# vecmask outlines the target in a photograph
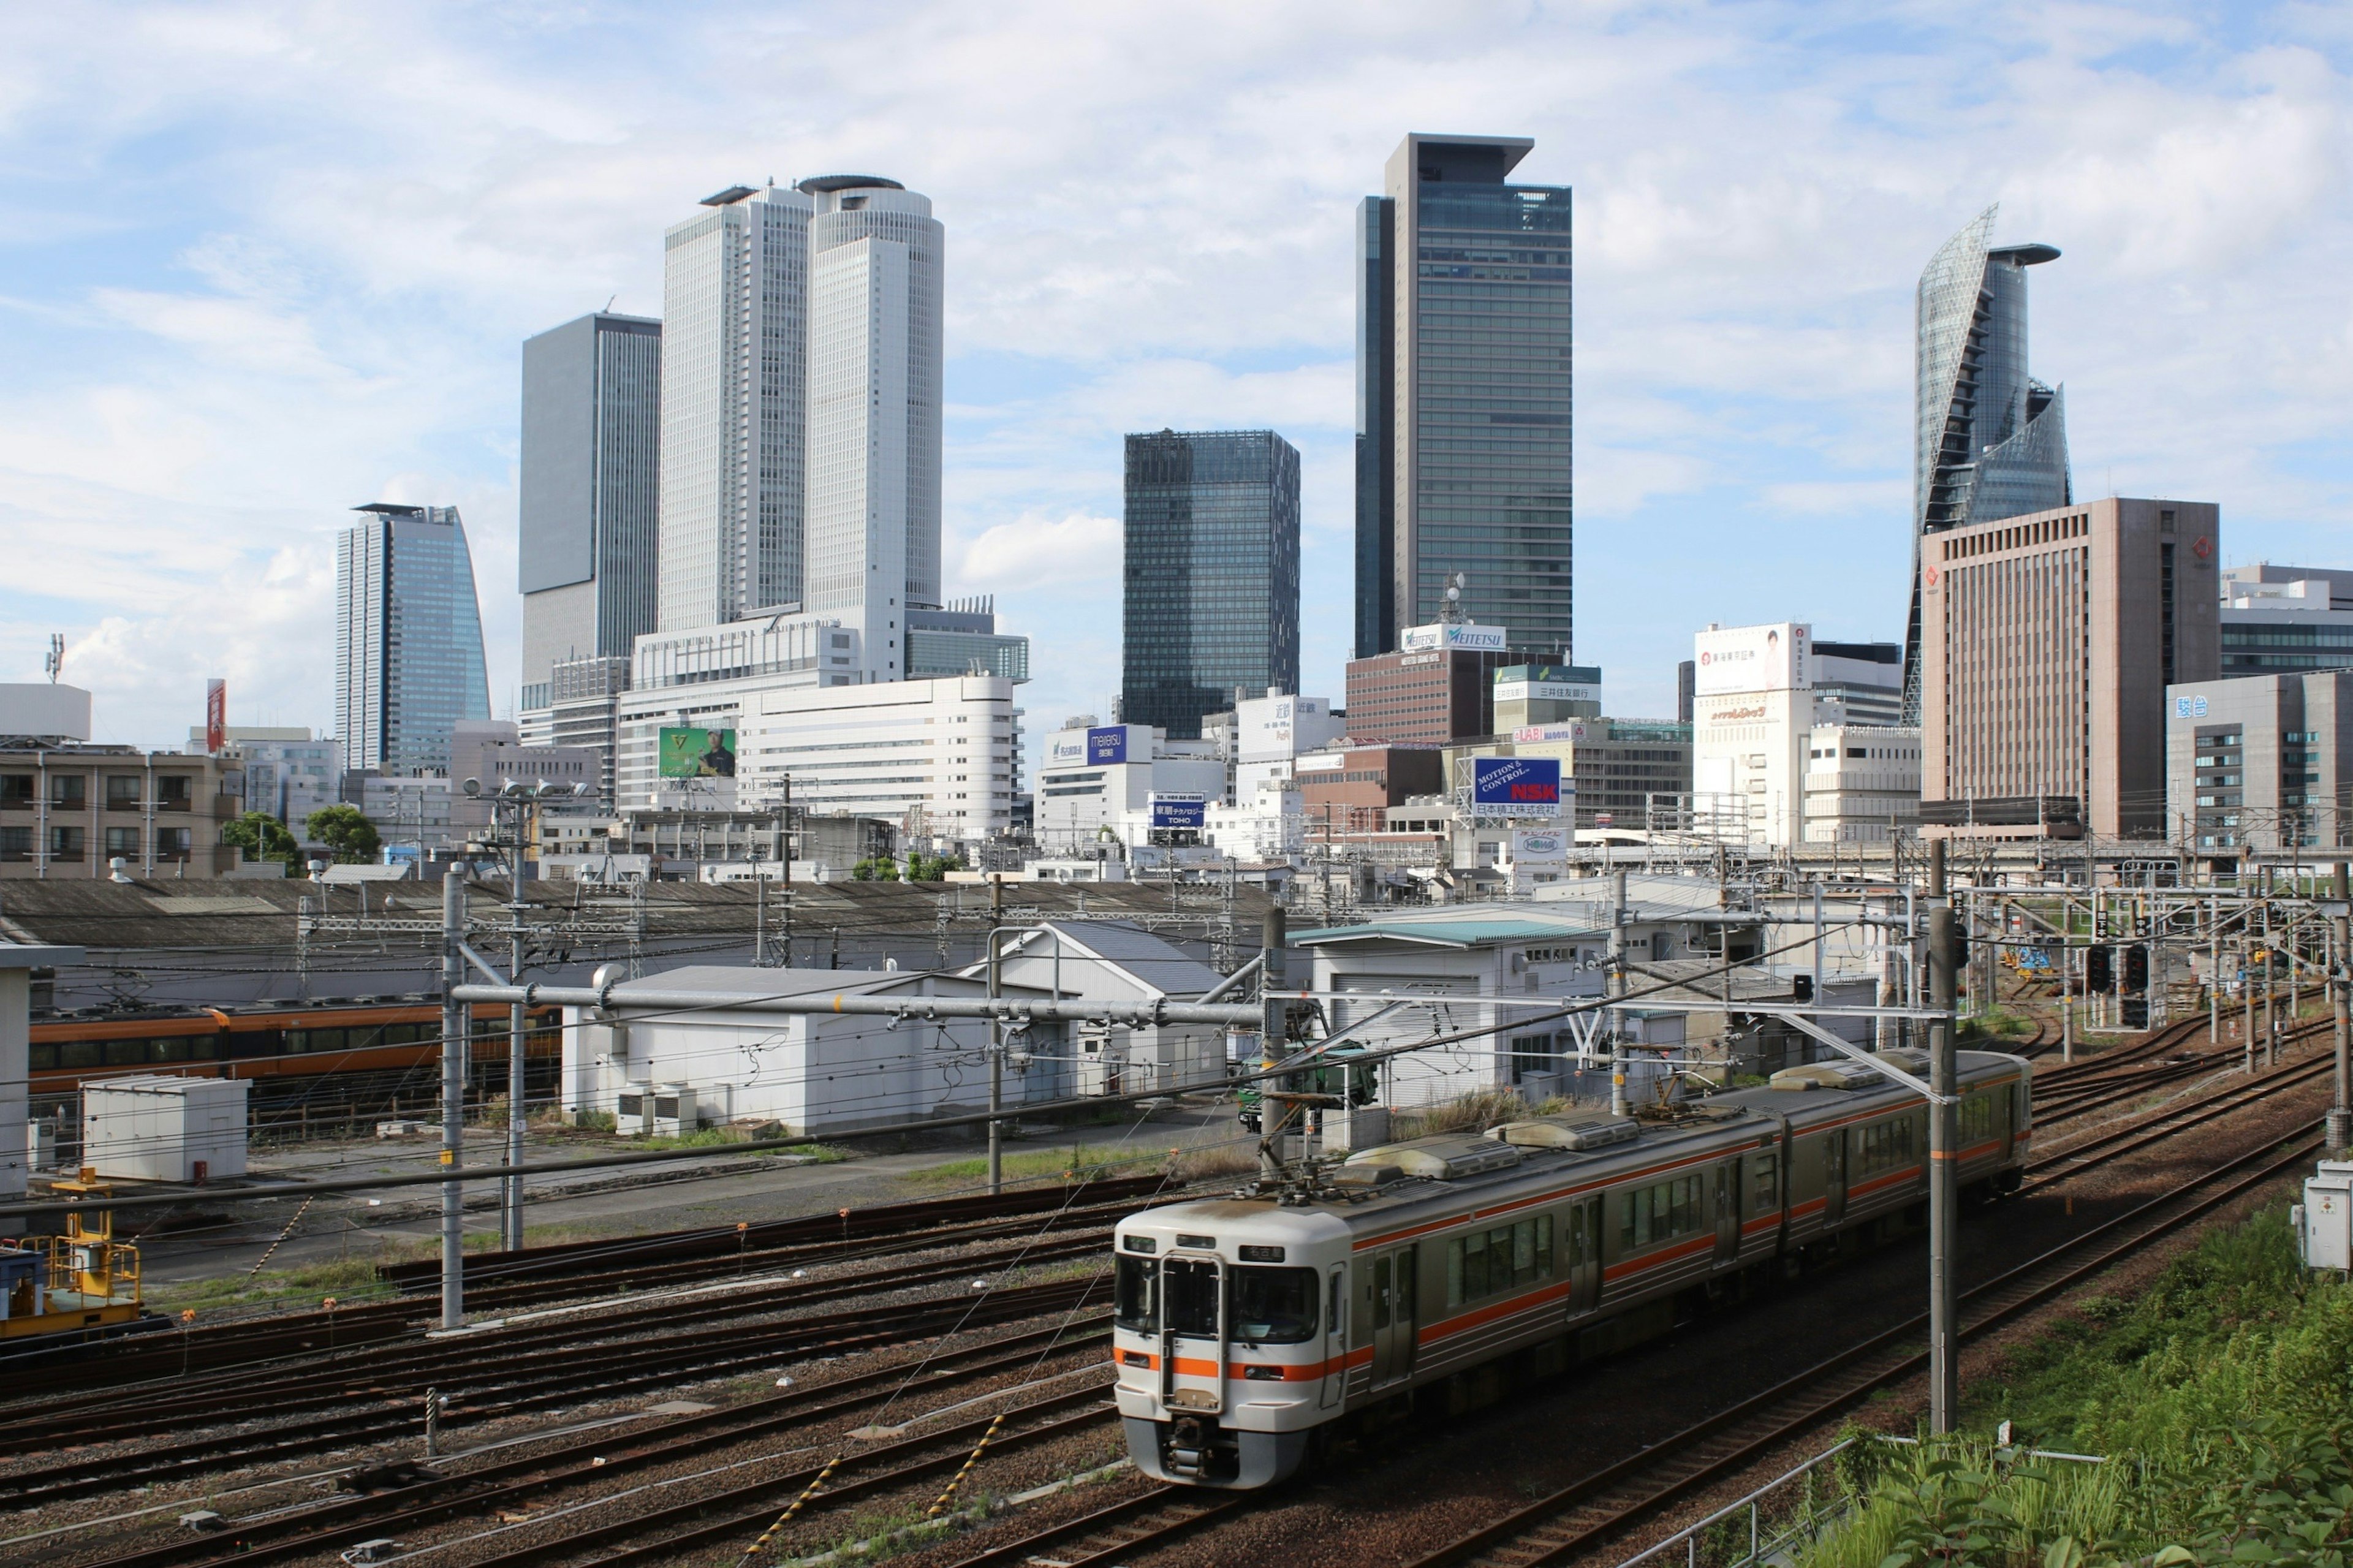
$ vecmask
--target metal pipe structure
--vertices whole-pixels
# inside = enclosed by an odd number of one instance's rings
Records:
[[[525,1006],[520,1001],[510,1005],[508,1049],[508,1118],[506,1163],[510,1170],[522,1164],[525,1155],[525,1051],[527,1017]],[[524,934],[521,921],[520,891],[521,848],[518,836],[511,868],[509,980],[521,984],[524,960]],[[502,1180],[501,1241],[507,1250],[520,1250],[523,1245],[523,1178],[511,1173]]]
[[[2328,1148],[2342,1152],[2353,1141],[2353,975],[2348,975],[2348,963],[2353,963],[2353,931],[2348,931],[2353,916],[2353,868],[2339,861],[2335,873],[2336,910],[2330,920],[2333,951],[2330,970],[2334,1023],[2335,1066],[2334,1103],[2327,1117]]]
[[[1282,905],[1271,905],[1263,918],[1261,939],[1261,1003],[1255,1013],[1261,1039],[1261,1062],[1276,1063],[1287,1057],[1287,1004],[1279,994],[1287,982],[1287,915]],[[1282,1166],[1279,1146],[1285,1131],[1271,1090],[1278,1086],[1271,1082],[1261,1088],[1260,1102],[1260,1158],[1262,1173],[1280,1177]],[[1289,1113],[1289,1102],[1282,1102],[1282,1115]]]
[[[461,984],[455,987],[454,999],[464,1003],[509,1003],[518,991],[526,994],[526,1005],[608,1008],[622,1006],[680,1014],[711,1013],[733,1009],[792,1015],[815,1014],[885,1016],[923,1022],[950,1018],[988,1019],[999,1010],[987,999],[925,996],[900,999],[847,994],[774,995],[754,990],[738,994],[664,990],[633,984],[625,996],[615,996],[616,982],[598,986]],[[1257,1028],[1263,1015],[1257,1005],[1182,1003],[1163,1000],[1130,1003],[1012,999],[1002,1007],[1010,1020],[1108,1022],[1140,1026],[1183,1022]],[[870,978],[871,972],[843,972]]]
[[[1957,1229],[1957,1108],[1952,1101],[1957,1081],[1957,1051],[1954,1024],[1947,1018],[1930,1023],[1929,1183],[1931,1430],[1940,1436],[1954,1431],[1957,1420],[1958,1396],[1957,1358],[1957,1301],[1952,1256]],[[1955,913],[1943,900],[1946,892],[1945,842],[1939,838],[1931,845],[1930,897],[1937,901],[1929,913],[1930,1005],[1948,1012],[1955,1004],[1957,948]]]
[[[991,1117],[987,1130],[988,1192],[993,1195],[1003,1192],[1003,1086],[1005,1035],[1002,1012],[991,1009],[988,1074],[988,1107]],[[1002,876],[991,874],[991,917],[987,969],[987,994],[993,1004],[1001,998],[1003,900]]]
[[[1612,914],[1608,950],[1609,972],[1605,982],[1611,995],[1622,995],[1626,990],[1625,930],[1627,921],[1626,872],[1612,871]],[[1611,1115],[1622,1117],[1630,1114],[1627,1089],[1627,1057],[1623,1037],[1623,1014],[1613,1010],[1609,1016],[1611,1044]],[[1725,958],[1723,949],[1728,945],[1728,933],[1720,933],[1718,958]],[[1725,981],[1727,1001],[1731,984],[1727,969]],[[1823,1001],[1818,994],[1811,1000],[1818,1007]]]
[[[462,1169],[463,1104],[466,1083],[466,1053],[470,1032],[469,1006],[459,997],[466,963],[460,950],[465,928],[465,885],[460,872],[454,867],[446,871],[443,885],[443,1002],[440,1052],[443,1135],[440,1163],[451,1171]],[[463,1322],[462,1183],[450,1180],[441,1189],[441,1323],[444,1328],[459,1328]]]

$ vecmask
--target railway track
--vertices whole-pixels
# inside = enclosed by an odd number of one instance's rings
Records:
[[[1915,1348],[1926,1335],[1926,1314],[1894,1326],[1675,1435],[1456,1539],[1414,1561],[1409,1568],[1533,1568],[1563,1563],[1666,1506],[1748,1465],[1878,1389],[1926,1370],[1927,1356]],[[2319,1146],[2318,1135],[2307,1130],[2274,1139],[2216,1166],[2187,1187],[2137,1206],[1961,1295],[1964,1342],[2006,1323],[2303,1163]]]
[[[889,1367],[845,1377],[808,1390],[645,1425],[621,1436],[608,1430],[459,1471],[415,1470],[388,1489],[239,1519],[220,1533],[159,1543],[95,1560],[87,1568],[178,1568],[228,1562],[252,1568],[332,1552],[357,1542],[477,1516],[524,1523],[522,1510],[587,1484],[625,1483],[600,1501],[609,1504],[638,1494],[640,1479],[720,1450],[781,1439],[910,1394],[921,1398],[1104,1341],[1108,1331],[1098,1323],[1077,1330],[1047,1329],[944,1356],[927,1369]],[[735,1483],[623,1520],[590,1514],[577,1532],[502,1552],[488,1561],[521,1563],[564,1552],[579,1540],[606,1543],[645,1531],[671,1531],[658,1546],[681,1545],[694,1532],[739,1540],[745,1521],[755,1536],[776,1511],[775,1499],[805,1490],[823,1464],[719,1466],[704,1475],[738,1474]],[[830,1508],[959,1466],[996,1415],[987,1413],[951,1422],[908,1421],[898,1435],[839,1445],[818,1507]],[[1090,1369],[1092,1381],[1002,1406],[1008,1425],[990,1443],[991,1452],[1012,1450],[1103,1424],[1113,1416],[1103,1397],[1106,1369]],[[668,1475],[649,1484],[666,1488],[691,1479]],[[775,1460],[826,1448],[784,1449]],[[743,1480],[744,1468],[766,1472]]]
[[[2297,1089],[2333,1073],[2334,1059],[2324,1057],[2283,1068],[2260,1079],[2159,1110],[2153,1115],[2030,1161],[2021,1194],[2051,1185],[2253,1104]]]
[[[1201,1529],[1244,1512],[1251,1500],[1245,1494],[1209,1492],[1198,1489],[1165,1485],[1077,1518],[1029,1532],[959,1560],[955,1568],[1024,1568],[1032,1563],[1050,1562],[1063,1568],[1112,1568],[1142,1551],[1166,1546]]]
[[[0,1453],[47,1458],[70,1447],[74,1456],[0,1473],[0,1500],[26,1507],[411,1436],[418,1431],[427,1391],[441,1394],[441,1426],[452,1428],[652,1391],[752,1368],[881,1347],[1092,1308],[1103,1281],[1093,1277],[923,1301],[894,1302],[765,1321],[746,1321],[760,1309],[733,1295],[702,1306],[693,1319],[709,1325],[691,1333],[677,1330],[686,1313],[670,1302],[603,1316],[551,1336],[496,1329],[418,1346],[375,1349],[274,1382],[222,1378],[199,1388],[175,1389],[168,1405],[148,1394],[35,1419],[0,1443]],[[828,1299],[905,1288],[902,1272],[831,1285]],[[1100,1255],[1109,1245],[1107,1231],[1064,1242],[1050,1256]],[[968,1258],[927,1268],[928,1279],[970,1277],[975,1264]],[[173,1431],[194,1434],[164,1447],[125,1447]],[[269,1425],[252,1426],[255,1411],[267,1411]]]
[[[980,1200],[958,1199],[850,1212],[896,1215],[897,1233],[860,1221],[847,1238],[807,1239],[815,1230],[840,1222],[838,1215],[777,1224],[803,1228],[790,1243],[738,1250],[733,1228],[677,1233],[649,1239],[665,1245],[682,1237],[694,1256],[618,1269],[598,1265],[603,1242],[533,1250],[533,1254],[489,1255],[491,1276],[509,1282],[474,1287],[484,1267],[470,1257],[468,1306],[478,1318],[551,1302],[660,1289],[789,1269],[830,1266],[1060,1231],[1096,1232],[1140,1208],[1186,1193],[1154,1176],[1107,1200],[1058,1208],[1026,1200],[1049,1195],[1069,1202],[1068,1189],[1018,1195],[1014,1216],[988,1215]],[[85,1396],[95,1388],[237,1370],[248,1373],[274,1363],[411,1338],[438,1317],[438,1302],[428,1297],[404,1297],[273,1316],[247,1322],[153,1331],[69,1358],[51,1352],[40,1360],[0,1361],[7,1370],[7,1411],[58,1391]],[[641,1258],[633,1237],[609,1244],[624,1258]],[[517,1266],[498,1271],[501,1258]],[[722,1237],[726,1250],[709,1250]]]

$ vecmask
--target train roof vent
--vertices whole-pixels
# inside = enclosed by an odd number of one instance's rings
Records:
[[[1778,1070],[1767,1081],[1772,1089],[1795,1090],[1865,1089],[1889,1081],[1874,1068],[1859,1062],[1842,1058]]]
[[[1487,1138],[1519,1147],[1594,1151],[1635,1139],[1640,1130],[1634,1120],[1589,1111],[1537,1117],[1502,1124],[1487,1132]]]
[[[1329,1179],[1339,1186],[1355,1189],[1378,1189],[1407,1179],[1407,1173],[1396,1163],[1381,1162],[1362,1163],[1345,1163],[1332,1172]]]
[[[1520,1149],[1482,1136],[1451,1133],[1366,1150],[1351,1155],[1343,1167],[1384,1164],[1397,1167],[1409,1176],[1450,1180],[1515,1165],[1522,1160]]]
[[[1925,1077],[1930,1070],[1929,1056],[1926,1050],[1909,1047],[1881,1048],[1876,1054],[1893,1065],[1915,1075]]]

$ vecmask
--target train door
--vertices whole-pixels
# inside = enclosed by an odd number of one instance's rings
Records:
[[[1572,1205],[1566,1218],[1565,1251],[1569,1280],[1568,1313],[1572,1318],[1593,1310],[1598,1306],[1601,1279],[1601,1200],[1595,1198]]]
[[[1718,1164],[1715,1173],[1715,1189],[1716,1260],[1723,1265],[1737,1262],[1741,1241],[1741,1218],[1740,1205],[1742,1184],[1737,1178],[1741,1162],[1736,1159]]]
[[[1823,1136],[1823,1162],[1826,1223],[1834,1224],[1842,1219],[1846,1205],[1847,1149],[1850,1134],[1849,1129],[1832,1129]]]
[[[1163,1406],[1175,1410],[1214,1414],[1221,1409],[1224,1381],[1224,1289],[1221,1260],[1214,1256],[1170,1255],[1162,1265],[1161,1391]]]
[[[1411,1245],[1375,1255],[1366,1268],[1366,1289],[1362,1294],[1372,1352],[1371,1385],[1377,1389],[1409,1377],[1413,1370],[1417,1332],[1417,1288],[1416,1250]]]
[[[1342,1403],[1345,1394],[1347,1362],[1347,1264],[1335,1264],[1329,1270],[1324,1348],[1324,1373],[1321,1381],[1319,1403],[1323,1408],[1332,1408]]]

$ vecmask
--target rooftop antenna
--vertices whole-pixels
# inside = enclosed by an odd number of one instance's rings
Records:
[[[52,684],[57,683],[60,677],[65,655],[66,640],[63,635],[53,633],[49,640],[49,646],[44,660],[45,672]]]
[[[617,294],[616,293],[608,298],[607,305],[604,308],[606,312],[610,312],[614,305],[617,299]]]
[[[1467,573],[1458,572],[1453,574],[1444,593],[1445,605],[1441,617],[1447,624],[1461,624],[1464,618],[1461,607],[1462,590],[1467,584]]]

